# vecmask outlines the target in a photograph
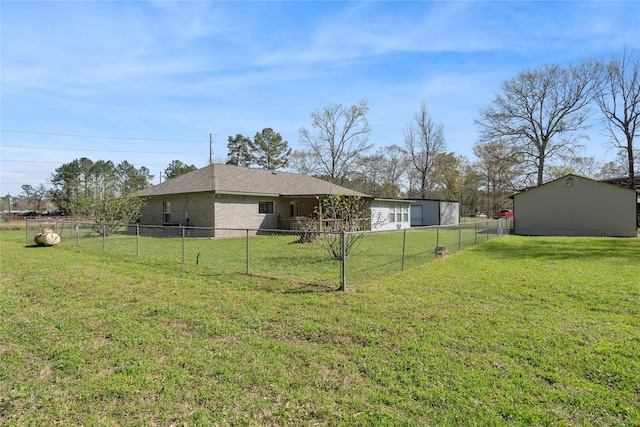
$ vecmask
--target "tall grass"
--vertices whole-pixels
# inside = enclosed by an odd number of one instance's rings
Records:
[[[363,282],[343,293],[284,279],[266,279],[218,271],[192,263],[137,257],[73,246],[35,247],[20,232],[2,231],[1,236],[0,323],[0,424],[13,425],[316,425],[638,425],[640,418],[640,241],[636,239],[529,238],[511,236],[494,240],[445,259],[433,260],[384,278]]]

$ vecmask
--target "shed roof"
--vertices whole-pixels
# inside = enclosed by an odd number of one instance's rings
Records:
[[[624,177],[612,178],[601,180],[603,182],[614,184],[619,186],[631,188],[631,179],[628,175]],[[636,191],[640,192],[640,175],[635,175],[634,179],[635,183],[635,187]]]
[[[568,179],[580,179],[599,184],[605,184],[613,186],[620,188],[634,190],[630,188],[629,182],[623,181],[627,178],[622,178],[602,180],[596,180],[575,174],[568,174],[563,176],[549,181],[539,186],[529,187],[520,190],[513,194],[508,197],[513,199],[517,196],[537,190],[555,182],[560,181],[564,181]],[[640,187],[639,185],[636,191],[640,191]]]
[[[217,194],[236,194],[270,196],[322,196],[332,194],[342,194],[367,198],[371,198],[371,196],[313,177],[294,173],[249,168],[223,164],[212,164],[203,168],[193,171],[140,191],[138,195],[143,197],[179,194],[211,192]]]

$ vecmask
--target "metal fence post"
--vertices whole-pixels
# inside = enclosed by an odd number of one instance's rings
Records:
[[[439,233],[440,227],[436,227],[436,244],[435,246],[436,248],[439,247]]]
[[[77,223],[75,228],[76,230],[76,242],[78,248],[80,245],[80,223]]]
[[[462,234],[462,228],[461,224],[458,224],[458,251],[461,251],[462,245],[461,246]]]
[[[181,232],[182,244],[182,262],[184,265],[185,261],[185,227],[181,225],[180,228]]]
[[[102,231],[103,249],[103,251],[106,251],[106,224],[103,224]]]
[[[401,271],[405,270],[404,269],[405,263],[405,259],[406,241],[406,229],[404,229],[403,232],[403,239],[402,256],[402,260]]]
[[[249,229],[244,230],[246,234],[245,238],[246,242],[246,274],[248,275],[250,271],[250,259],[249,240]]]
[[[139,257],[140,255],[140,237],[139,224],[136,224],[136,256]]]
[[[344,291],[346,287],[347,276],[346,269],[346,234],[344,230],[341,233],[341,244],[342,248],[341,267],[341,279],[340,286],[338,290]]]
[[[474,246],[478,245],[477,244],[477,232],[478,234],[477,228],[478,230],[477,223],[478,222],[474,223]]]

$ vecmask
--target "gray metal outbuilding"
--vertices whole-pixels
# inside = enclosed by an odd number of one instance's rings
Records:
[[[587,236],[636,237],[636,191],[629,189],[571,174],[514,195],[514,233],[521,235]]]
[[[454,225],[459,223],[459,202],[455,201],[449,201],[430,199],[418,199],[412,201],[411,208],[411,227],[438,225]]]

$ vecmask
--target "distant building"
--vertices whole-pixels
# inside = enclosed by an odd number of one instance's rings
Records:
[[[431,199],[418,199],[411,202],[411,227],[439,225],[454,225],[460,223],[460,211],[459,202],[455,201],[450,201]]]

